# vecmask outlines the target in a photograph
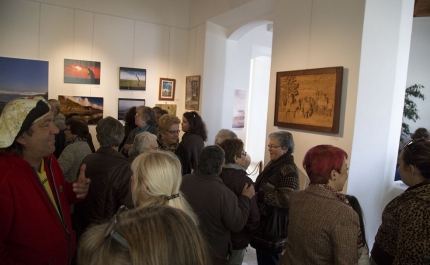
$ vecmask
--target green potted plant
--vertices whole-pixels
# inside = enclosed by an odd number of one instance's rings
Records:
[[[412,121],[416,122],[417,119],[419,119],[418,111],[416,103],[411,99],[414,98],[418,98],[424,100],[425,100],[425,96],[421,93],[421,89],[425,87],[419,84],[416,84],[406,88],[405,95],[405,99],[403,113],[403,119],[404,117],[402,124],[401,137],[400,139],[402,143],[405,139],[408,139],[411,135],[410,129],[408,124],[404,122],[405,118]]]

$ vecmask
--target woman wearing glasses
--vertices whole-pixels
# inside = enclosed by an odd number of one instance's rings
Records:
[[[402,180],[409,188],[403,193],[391,201],[385,208],[382,214],[382,222],[377,233],[371,254],[371,264],[381,265],[414,264],[430,264],[430,227],[429,223],[430,217],[430,142],[424,139],[412,141],[405,146],[400,155],[399,162],[399,170]]]
[[[77,264],[82,265],[144,265],[148,264],[157,265],[168,265],[172,264],[183,265],[188,265],[192,264],[201,265],[211,265],[208,255],[209,251],[200,231],[197,226],[189,215],[182,211],[168,206],[158,205],[128,211],[121,207],[122,213],[117,213],[112,219],[110,223],[95,226],[88,229],[79,242],[77,257]]]
[[[130,132],[124,145],[120,152],[127,157],[130,150],[132,148],[135,136],[143,132],[148,132],[153,134],[157,134],[156,121],[155,113],[152,108],[147,107],[143,106],[136,107],[136,113],[134,118],[135,120],[135,124],[138,126]]]
[[[257,193],[257,201],[260,212],[260,226],[254,234],[251,240],[251,245],[256,249],[258,265],[266,265],[277,264],[284,249],[286,235],[276,236],[269,236],[266,230],[269,220],[275,210],[282,209],[288,209],[289,201],[289,195],[291,191],[299,189],[299,181],[297,168],[294,162],[294,158],[292,154],[294,151],[294,141],[291,133],[284,131],[279,131],[269,134],[269,140],[268,149],[270,156],[270,161],[257,178],[255,185],[255,189]]]
[[[179,159],[181,163],[182,167],[182,175],[189,174],[191,173],[191,169],[190,162],[187,150],[183,145],[179,143],[179,132],[180,134],[179,125],[181,122],[179,118],[174,115],[168,114],[164,114],[158,121],[158,131],[157,135],[159,147],[161,150],[170,151],[174,153]]]
[[[190,112],[186,112],[183,114],[181,126],[182,126],[182,130],[185,134],[183,135],[181,143],[187,150],[192,170],[196,172],[198,160],[201,152],[204,146],[204,143],[207,139],[207,131],[206,126],[202,119],[198,113],[194,111]]]

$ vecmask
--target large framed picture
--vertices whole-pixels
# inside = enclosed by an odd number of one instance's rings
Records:
[[[124,115],[130,108],[134,107],[145,106],[145,99],[137,99],[123,98],[119,98],[118,101],[118,120],[123,120],[124,116]]]
[[[187,76],[186,79],[185,103],[185,109],[190,110],[199,110],[200,87],[200,76]]]
[[[175,79],[161,78],[160,77],[159,96],[159,100],[173,101],[175,97],[175,85],[176,81]]]
[[[339,125],[342,85],[343,67],[332,67],[326,68],[278,72],[276,79],[276,87],[275,110],[274,125],[281,127],[337,134],[339,131]]]
[[[146,91],[146,69],[120,67],[119,74],[119,89],[124,90],[137,90]]]
[[[101,64],[100,62],[79,60],[69,59],[64,59],[64,83],[86,84],[95,85],[100,85],[100,80]]]
[[[61,113],[68,118],[72,116],[80,116],[85,120],[88,125],[96,125],[103,117],[103,97],[73,96],[61,95],[57,97],[61,105],[60,113]]]

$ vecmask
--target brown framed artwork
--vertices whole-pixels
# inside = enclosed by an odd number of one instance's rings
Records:
[[[274,125],[281,127],[337,134],[339,130],[340,106],[342,87],[343,67],[331,67],[325,68],[279,72],[278,71],[276,79],[276,93]]]
[[[160,77],[159,94],[159,100],[173,101],[175,97],[175,85],[176,81],[175,79],[161,78]]]
[[[190,110],[199,110],[200,87],[200,76],[187,76],[186,79],[185,103],[185,109]]]

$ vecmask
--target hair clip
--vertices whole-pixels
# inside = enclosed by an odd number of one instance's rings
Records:
[[[179,193],[177,194],[175,194],[167,197],[166,196],[167,200],[171,200],[179,197]]]

